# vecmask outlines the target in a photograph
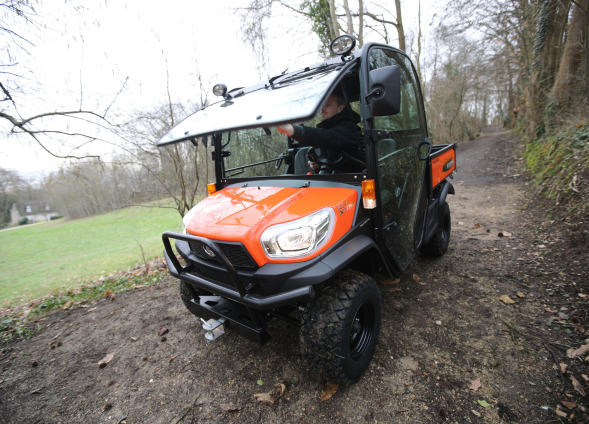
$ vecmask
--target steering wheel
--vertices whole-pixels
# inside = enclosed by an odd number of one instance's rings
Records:
[[[310,160],[317,163],[321,164],[320,170],[318,174],[332,174],[332,166],[342,161],[343,157],[340,151],[332,151],[335,152],[335,157],[330,158],[326,149],[322,148],[317,149],[313,148],[309,150],[307,155]],[[317,154],[317,150],[319,150],[319,154]]]

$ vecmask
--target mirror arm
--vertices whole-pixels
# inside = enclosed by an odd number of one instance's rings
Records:
[[[377,87],[373,89],[372,90],[365,98],[366,104],[369,104],[370,98],[374,96],[378,96],[382,94],[382,88],[378,87]]]

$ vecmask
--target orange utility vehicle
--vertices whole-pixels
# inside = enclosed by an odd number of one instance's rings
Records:
[[[448,180],[456,169],[455,145],[432,145],[428,135],[423,101],[416,71],[405,53],[387,45],[368,43],[354,52],[355,38],[345,35],[335,39],[331,46],[334,59],[275,77],[250,87],[230,90],[220,83],[212,91],[222,99],[183,120],[157,143],[161,146],[184,141],[201,142],[206,148],[211,140],[216,182],[208,185],[209,195],[184,216],[185,233],[164,232],[165,255],[170,273],[180,280],[180,296],[189,311],[203,319],[206,339],[213,340],[229,329],[262,345],[270,340],[268,321],[279,318],[300,328],[301,350],[309,364],[321,370],[333,383],[356,383],[371,361],[379,335],[382,308],[380,290],[370,275],[378,271],[393,278],[406,268],[418,252],[432,256],[443,256],[449,245],[451,222],[446,196],[455,192]],[[278,132],[275,126],[292,123],[309,132],[320,109],[334,91],[345,101],[344,112],[358,117],[352,136],[358,150],[305,146]],[[173,249],[171,239],[186,265],[181,265]],[[315,171],[309,167],[308,160],[319,164]]]

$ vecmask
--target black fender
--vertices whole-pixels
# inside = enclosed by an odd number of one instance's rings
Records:
[[[354,269],[373,266],[378,270],[381,269],[387,273],[391,278],[395,277],[388,266],[378,246],[372,238],[364,234],[359,234],[343,243],[335,248],[321,255],[321,259],[311,267],[290,277],[281,288],[280,292],[294,290],[300,287],[316,284],[325,281],[341,271],[350,266]]]
[[[449,181],[446,180],[440,184],[444,184],[439,191],[440,193],[438,206],[439,210],[438,217],[439,226],[443,225],[444,215],[444,203],[445,205],[447,195],[450,194],[455,195],[455,190],[453,186]]]

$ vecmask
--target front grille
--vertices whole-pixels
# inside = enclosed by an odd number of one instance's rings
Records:
[[[217,243],[231,264],[235,267],[255,269],[259,267],[247,252],[243,245],[239,244],[235,244]],[[191,251],[198,257],[205,260],[213,260],[218,263],[221,263],[217,258],[209,256],[205,251],[203,244],[196,242],[189,242]]]
[[[191,260],[193,267],[192,273],[207,280],[224,284],[235,288],[235,286],[228,272],[211,267],[205,266]],[[256,294],[261,295],[265,295],[267,284],[265,280],[247,276],[239,275],[239,277],[247,291],[255,284],[257,284]]]

